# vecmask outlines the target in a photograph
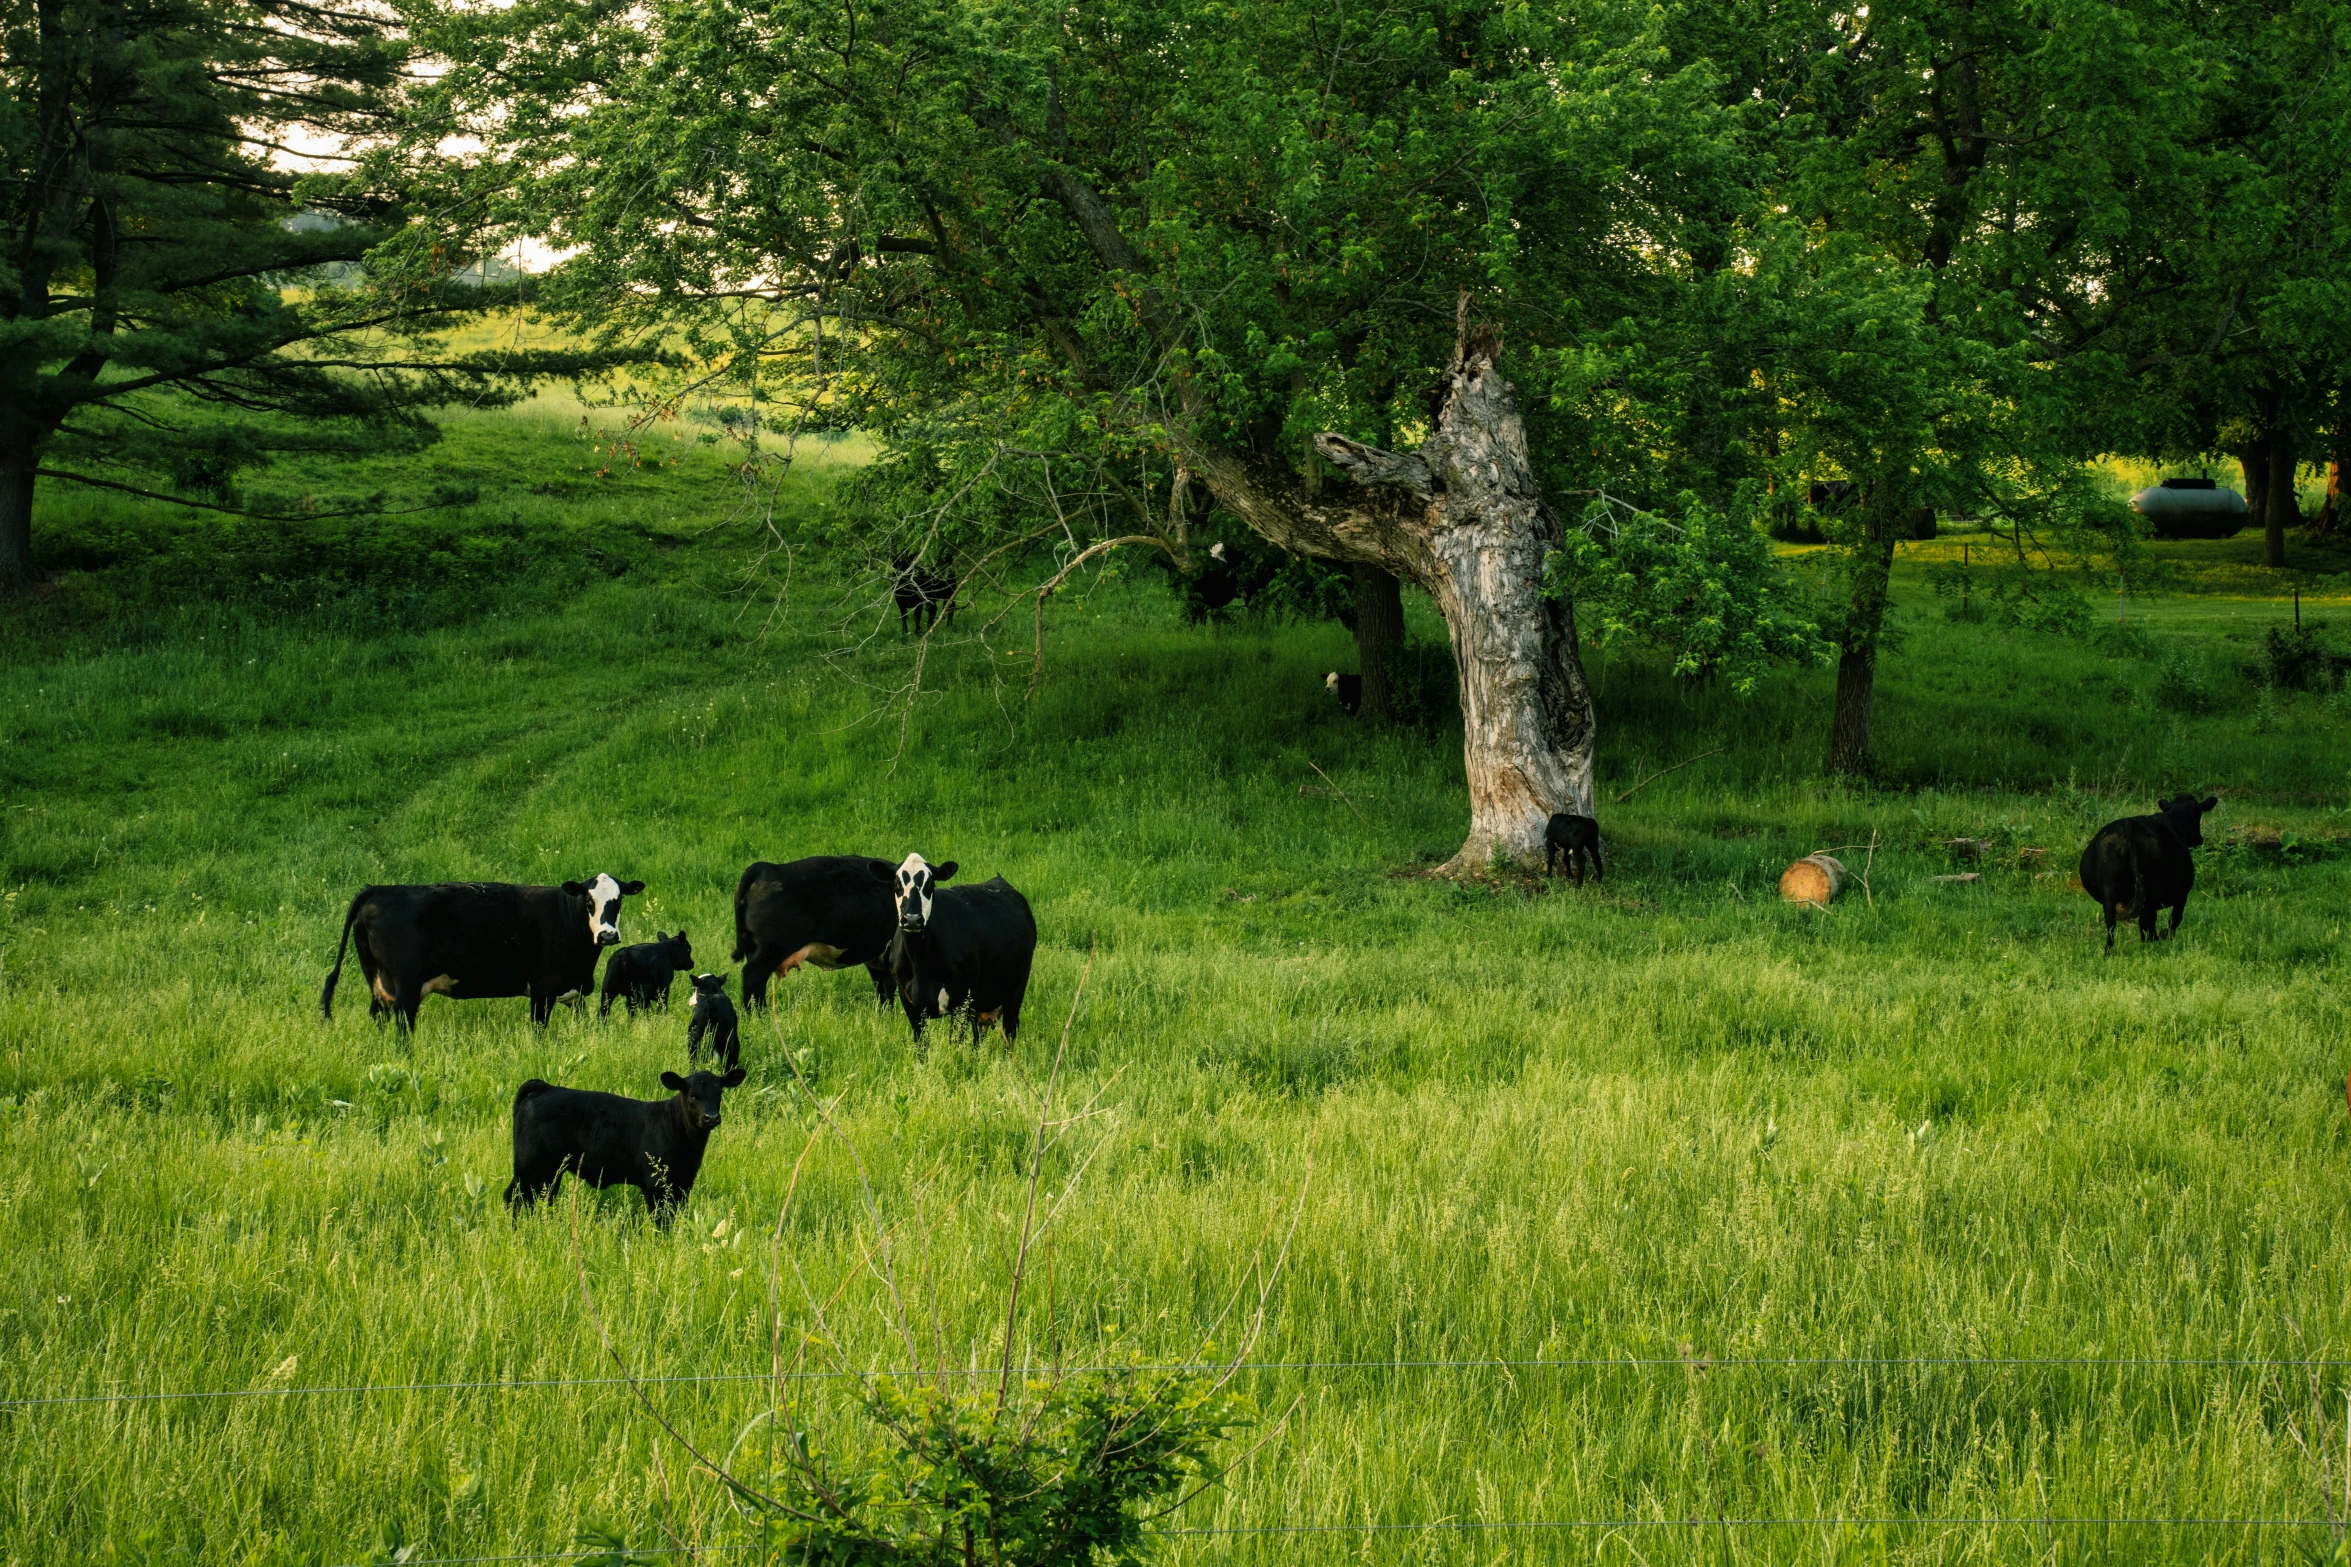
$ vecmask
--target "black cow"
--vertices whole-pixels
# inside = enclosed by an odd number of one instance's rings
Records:
[[[692,976],[693,1000],[688,1032],[689,1063],[697,1062],[706,1036],[715,1060],[722,1060],[730,1071],[739,1064],[739,1026],[736,1013],[724,990],[724,977],[715,973],[703,973]]]
[[[910,614],[913,630],[924,630],[926,613],[931,625],[937,625],[942,609],[951,624],[959,580],[954,574],[924,567],[913,554],[900,554],[893,558],[892,595],[901,618],[901,634],[907,633]]]
[[[621,998],[632,1016],[642,1007],[667,1009],[675,973],[693,969],[693,954],[684,928],[674,935],[657,931],[656,942],[622,947],[605,962],[599,1017],[607,1016],[616,997]]]
[[[1596,881],[1604,879],[1598,823],[1592,817],[1560,812],[1550,817],[1546,829],[1546,874],[1554,873],[1556,860],[1563,854],[1572,882],[1579,887],[1583,884],[1587,861],[1592,878]]]
[[[404,1030],[413,1030],[421,999],[433,993],[468,999],[530,996],[532,1023],[543,1026],[558,1001],[581,1002],[594,989],[596,963],[602,947],[618,944],[620,900],[643,891],[644,882],[600,875],[556,887],[487,883],[372,886],[361,889],[350,904],[335,964],[321,991],[321,1015],[328,1018],[345,954],[354,944],[371,993],[370,1017],[394,1016]]]
[[[1027,899],[1000,876],[976,887],[946,888],[935,885],[953,876],[959,867],[952,860],[935,868],[913,853],[894,871],[897,931],[888,948],[889,969],[919,1047],[927,1019],[969,1015],[975,1044],[990,1023],[1001,1021],[1008,1045],[1015,1040],[1037,940],[1036,926]]]
[[[754,861],[741,875],[735,897],[735,946],[731,958],[742,962],[741,987],[746,1007],[765,1008],[768,979],[807,962],[830,971],[861,963],[870,971],[880,1003],[887,1006],[893,989],[883,958],[895,927],[894,869],[888,861],[858,856],[816,856],[782,864]]]
[[[2113,951],[2117,918],[2136,916],[2143,942],[2157,940],[2157,911],[2168,906],[2172,911],[2169,935],[2178,930],[2195,877],[2190,850],[2203,845],[2201,818],[2218,806],[2217,797],[2199,801],[2189,793],[2158,802],[2157,814],[2119,819],[2101,828],[2084,850],[2079,866],[2083,889],[2100,904],[2104,919],[2107,952]]]
[[[638,1187],[657,1223],[664,1224],[690,1193],[702,1165],[711,1133],[721,1122],[721,1091],[740,1085],[746,1075],[738,1066],[722,1076],[696,1070],[689,1079],[665,1071],[659,1079],[676,1097],[645,1102],[609,1093],[563,1088],[534,1078],[519,1087],[513,1106],[514,1174],[505,1194],[509,1207],[528,1206],[553,1194],[566,1170],[600,1188],[624,1183]]]
[[[1363,684],[1361,675],[1351,675],[1333,671],[1326,674],[1325,687],[1338,701],[1345,712],[1351,716],[1357,713],[1361,701]]]

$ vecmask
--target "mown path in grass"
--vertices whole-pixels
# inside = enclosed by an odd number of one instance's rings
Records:
[[[0,1397],[436,1383],[547,1385],[6,1407],[0,1561],[347,1561],[565,1551],[584,1528],[742,1545],[733,1509],[609,1378],[578,1270],[632,1366],[656,1377],[757,1376],[771,1366],[768,1235],[809,1140],[811,1084],[843,1135],[808,1154],[779,1245],[784,1353],[814,1324],[803,1279],[854,1366],[906,1361],[872,1272],[864,1161],[925,1361],[991,1357],[1036,1110],[1080,968],[1096,953],[1064,1074],[1107,1109],[1047,1159],[1048,1183],[1093,1157],[1051,1233],[1021,1335],[1036,1360],[1187,1359],[1296,1222],[1242,1381],[1280,1433],[1170,1524],[1186,1530],[1624,1519],[2315,1518],[2320,1477],[2287,1428],[2310,1411],[2302,1358],[2351,1359],[2351,1123],[2344,1114],[2345,708],[2316,693],[2257,702],[2239,667],[2275,604],[2176,597],[2131,637],[2081,641],[1949,620],[1910,572],[1880,720],[1887,786],[1855,791],[1818,780],[1826,677],[1791,672],[1750,700],[1672,686],[1637,658],[1600,658],[1605,799],[1672,760],[1730,747],[1603,810],[1611,874],[1600,887],[1461,887],[1398,874],[1450,850],[1463,825],[1457,735],[1365,731],[1328,704],[1319,677],[1350,654],[1334,626],[1187,628],[1140,582],[1057,600],[1035,699],[1026,663],[959,642],[933,656],[903,754],[883,699],[908,666],[893,635],[844,655],[821,583],[766,637],[727,594],[743,543],[647,526],[609,570],[489,584],[392,614],[161,600],[99,574],[8,641],[0,683]],[[663,1234],[616,1195],[515,1222],[501,1210],[510,1096],[526,1076],[646,1095],[682,1058],[683,1015],[527,1027],[524,1002],[428,1003],[413,1047],[370,1026],[356,986],[328,1025],[315,1004],[347,897],[366,881],[639,875],[630,939],[685,925],[703,966],[726,968],[733,880],[748,858],[916,850],[1016,882],[1034,901],[1045,942],[1020,1044],[910,1046],[856,973],[787,980],[684,1220]],[[2249,1560],[2320,1545],[2319,1529],[1970,1523],[1690,1528],[1625,1535],[1644,1560]],[[2087,832],[2175,786],[2226,790],[2180,940],[2102,957],[2092,906],[2065,881]],[[1602,1549],[1603,1530],[1367,1535],[1177,1534],[1179,1560],[1547,1560]],[[1789,858],[1875,839],[1868,893],[1811,914],[1773,896]],[[742,1380],[663,1383],[654,1396],[699,1441],[726,1452],[766,1398]],[[2208,713],[2155,704],[2162,663],[2203,660]],[[846,1441],[835,1385],[806,1382],[804,1420]],[[1989,859],[1955,867],[1950,836],[1989,838]],[[1243,1348],[1236,1315],[1205,1353]]]

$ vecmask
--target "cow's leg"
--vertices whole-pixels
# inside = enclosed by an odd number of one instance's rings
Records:
[[[1572,885],[1579,891],[1582,887],[1585,881],[1587,852],[1579,847],[1569,849],[1567,857]]]
[[[533,987],[529,993],[531,1022],[536,1027],[544,1028],[549,1022],[556,999],[552,993]]]
[[[878,1003],[886,1009],[895,996],[895,981],[888,968],[878,960],[867,962],[865,966],[874,984]]]
[[[2149,899],[2141,898],[2138,914],[2138,924],[2143,942],[2153,942],[2159,939],[2157,927],[2160,908]]]
[[[559,1161],[525,1168],[518,1168],[505,1193],[506,1204],[511,1208],[533,1206],[539,1201],[553,1196],[562,1176],[563,1165]]]
[[[775,949],[762,944],[757,946],[744,962],[741,972],[741,992],[746,1009],[754,1011],[765,1010],[768,1004],[767,990],[770,980],[776,975],[784,955]]]
[[[2172,908],[2168,934],[2176,935],[2184,915],[2186,899],[2184,895]]]
[[[421,984],[411,981],[404,981],[395,987],[390,1009],[402,1035],[412,1036],[417,1026],[417,1018],[423,995]]]
[[[2105,931],[2105,950],[2110,956],[2114,949],[2118,917],[2126,911],[2122,905],[2109,902],[2102,905]]]
[[[1591,865],[1591,875],[1594,882],[1604,881],[1604,868],[1599,843],[1595,840],[1588,848]]]
[[[614,993],[611,987],[607,986],[602,992],[597,1016],[600,1021],[608,1017]]]

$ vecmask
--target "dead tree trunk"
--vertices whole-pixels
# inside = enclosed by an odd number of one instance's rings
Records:
[[[1474,876],[1498,860],[1529,868],[1540,863],[1546,821],[1555,812],[1592,813],[1595,721],[1569,603],[1544,595],[1545,561],[1564,541],[1561,526],[1540,495],[1528,458],[1524,429],[1511,388],[1496,367],[1497,345],[1484,331],[1469,335],[1432,395],[1434,434],[1415,451],[1396,454],[1327,433],[1314,438],[1320,456],[1358,484],[1389,493],[1395,503],[1378,514],[1393,569],[1428,588],[1446,619],[1459,673],[1471,818],[1468,836],[1444,871]]]
[[[1361,688],[1358,717],[1384,722],[1394,717],[1392,657],[1402,645],[1404,627],[1399,582],[1393,573],[1369,561],[1352,562],[1355,595],[1354,610]]]

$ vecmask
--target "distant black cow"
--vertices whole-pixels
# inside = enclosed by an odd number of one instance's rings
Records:
[[[2104,919],[2107,952],[2113,951],[2117,918],[2136,917],[2143,941],[2157,940],[2157,911],[2168,906],[2172,911],[2169,933],[2177,933],[2195,877],[2190,850],[2203,845],[2201,818],[2218,806],[2217,797],[2199,801],[2188,793],[2158,803],[2157,814],[2120,819],[2101,828],[2084,850],[2079,867],[2083,889],[2100,904]]]
[[[505,1194],[509,1206],[528,1206],[553,1193],[566,1170],[600,1188],[626,1183],[638,1187],[657,1222],[665,1224],[694,1186],[712,1133],[721,1122],[721,1091],[740,1085],[746,1075],[738,1066],[722,1076],[696,1070],[689,1079],[665,1071],[659,1079],[676,1097],[645,1102],[609,1093],[563,1088],[535,1078],[520,1085],[513,1106],[514,1174]]]
[[[623,947],[613,952],[605,964],[599,1016],[607,1016],[616,997],[621,998],[632,1016],[642,1007],[667,1009],[675,973],[692,970],[693,954],[684,928],[674,935],[658,932],[655,942]]]
[[[1347,714],[1353,715],[1359,710],[1362,694],[1362,677],[1333,671],[1326,674],[1325,687],[1338,701]]]
[[[959,869],[952,860],[935,868],[913,853],[894,871],[897,930],[888,950],[889,969],[919,1046],[927,1019],[969,1015],[975,1044],[989,1023],[1001,1021],[1008,1044],[1015,1040],[1037,940],[1036,926],[1027,899],[1000,876],[976,887],[937,887]]]
[[[412,1030],[422,998],[437,993],[464,1000],[529,995],[533,1024],[544,1025],[557,1001],[581,1001],[594,990],[596,961],[602,948],[618,944],[620,900],[643,891],[644,882],[601,875],[555,887],[488,883],[369,886],[350,903],[335,964],[321,991],[321,1015],[328,1018],[345,954],[354,944],[371,993],[370,1017],[393,1016],[403,1029]]]
[[[1572,881],[1579,888],[1584,881],[1587,862],[1594,881],[1604,879],[1598,823],[1592,817],[1560,812],[1550,817],[1546,829],[1546,874],[1554,872],[1557,859],[1563,855]]]
[[[741,986],[744,1005],[755,1010],[765,1007],[768,979],[807,962],[830,971],[862,963],[872,977],[878,1000],[886,1007],[893,991],[883,956],[895,929],[894,868],[888,861],[858,856],[816,856],[782,864],[754,861],[740,876],[735,897],[735,960],[742,962]]]
[[[739,1026],[736,1013],[724,990],[724,977],[715,973],[704,973],[692,976],[693,1000],[688,1032],[689,1064],[698,1061],[704,1041],[708,1040],[714,1060],[722,1060],[730,1071],[739,1064]]]
[[[1856,485],[1850,480],[1815,481],[1809,485],[1807,500],[1814,509],[1824,511],[1841,509],[1857,498]]]
[[[901,554],[893,558],[892,595],[901,618],[901,634],[908,632],[910,615],[914,631],[924,630],[926,613],[931,624],[937,624],[942,610],[951,623],[959,580],[955,575],[923,566],[913,554]]]

